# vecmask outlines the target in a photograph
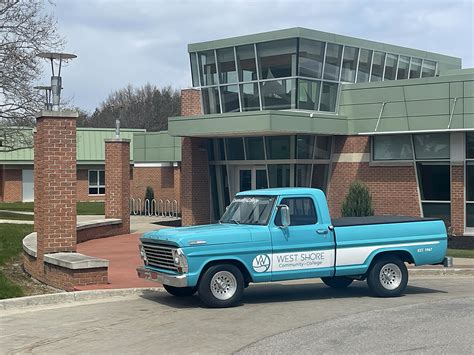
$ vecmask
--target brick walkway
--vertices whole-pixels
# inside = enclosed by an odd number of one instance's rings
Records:
[[[85,242],[77,245],[77,252],[109,260],[109,268],[108,272],[109,278],[109,285],[99,285],[79,286],[75,288],[78,290],[109,289],[143,287],[155,287],[160,285],[156,283],[137,278],[136,267],[144,264],[140,257],[138,247],[140,234],[130,234],[98,239]]]

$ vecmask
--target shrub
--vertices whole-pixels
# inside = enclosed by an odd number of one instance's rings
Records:
[[[145,194],[145,198],[143,202],[143,204],[144,212],[147,214],[154,214],[155,212],[156,206],[152,204],[152,200],[155,198],[154,195],[154,191],[152,187],[151,186],[147,186]],[[147,203],[146,201],[148,200],[149,202]]]
[[[348,194],[347,194],[342,206],[341,211],[343,217],[350,217],[373,216],[374,214],[374,210],[372,204],[372,198],[370,193],[366,185],[360,182],[356,181],[350,185]]]

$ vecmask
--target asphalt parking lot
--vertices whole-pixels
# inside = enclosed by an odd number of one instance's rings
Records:
[[[131,296],[68,304],[61,304],[0,311],[0,353],[47,353],[51,354],[88,353],[233,353],[283,353],[358,352],[473,353],[474,325],[474,276],[459,277],[420,277],[411,279],[405,296],[391,299],[371,298],[365,283],[357,282],[346,290],[338,291],[328,288],[318,281],[252,285],[247,289],[241,306],[228,309],[207,309],[202,307],[197,297],[178,299],[161,292],[143,296]]]

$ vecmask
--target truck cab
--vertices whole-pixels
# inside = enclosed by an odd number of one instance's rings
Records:
[[[402,295],[408,281],[407,263],[418,265],[439,263],[444,260],[447,242],[446,228],[441,220],[398,216],[366,217],[331,220],[325,195],[321,190],[306,188],[280,188],[249,191],[238,193],[218,223],[209,225],[164,229],[146,233],[141,238],[140,251],[145,265],[137,269],[139,277],[162,283],[168,292],[176,296],[189,296],[197,292],[204,303],[211,307],[227,307],[237,304],[241,299],[244,289],[251,283],[316,278],[321,278],[327,286],[339,288],[347,287],[355,280],[366,280],[374,294],[383,297]]]

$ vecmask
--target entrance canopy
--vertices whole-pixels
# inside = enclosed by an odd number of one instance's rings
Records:
[[[169,118],[168,125],[168,133],[173,136],[188,137],[215,137],[238,136],[267,135],[296,134],[300,133],[313,134],[346,135],[348,132],[348,124],[345,116],[334,114],[323,114],[316,112],[302,111],[278,110],[267,110],[263,111],[240,112],[221,114],[211,114],[195,116],[175,117]]]

